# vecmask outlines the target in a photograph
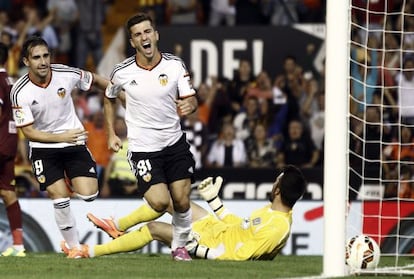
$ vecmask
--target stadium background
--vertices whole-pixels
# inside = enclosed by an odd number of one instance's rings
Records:
[[[323,22],[309,22],[305,16],[303,21],[281,26],[266,25],[226,27],[192,26],[182,26],[162,25],[158,28],[161,34],[160,49],[167,52],[174,52],[178,42],[182,48],[182,57],[192,72],[195,86],[210,76],[232,79],[240,58],[252,61],[253,74],[257,75],[260,71],[266,70],[272,78],[283,71],[283,61],[286,56],[293,55],[305,72],[319,73],[323,70],[324,50],[324,36],[325,28]],[[323,164],[316,167],[303,169],[309,183],[306,195],[297,207],[292,236],[283,254],[314,254],[318,255],[322,254],[323,220],[321,210],[322,206]],[[197,178],[200,179],[208,175],[221,175],[227,179],[221,194],[230,208],[243,216],[248,214],[249,210],[265,202],[275,174],[275,169],[267,168],[236,168],[202,168],[197,171]],[[19,166],[20,181],[26,189],[21,193],[26,226],[35,229],[25,231],[26,239],[38,234],[38,238],[33,243],[33,250],[46,251],[52,249],[58,251],[59,232],[54,230],[54,222],[49,209],[51,203],[35,190],[30,176],[27,172],[27,168]],[[134,6],[130,1],[107,1],[105,22],[102,26],[102,32],[105,54],[101,65],[95,65],[90,56],[86,62],[87,69],[108,73],[108,68],[103,68],[106,56],[110,60],[128,53],[127,49],[124,54],[110,48],[111,44],[122,43],[123,38],[116,35],[126,18],[139,9],[139,4]],[[95,202],[89,209],[78,205],[78,201],[73,201],[77,219],[85,221],[79,225],[82,239],[90,244],[108,241],[107,237],[87,223],[83,216],[89,211],[105,216],[112,215],[116,212],[126,212],[138,206],[140,202],[129,197],[119,200],[108,197]],[[363,221],[355,217],[350,217],[356,227],[363,228]],[[297,1],[298,5],[311,5],[320,1]],[[380,194],[377,188],[366,188],[374,197]],[[146,251],[163,251],[157,243]],[[351,205],[357,207],[362,208],[361,203],[355,202]],[[323,3],[319,3],[318,9],[323,11]],[[43,1],[28,1],[36,5]],[[197,200],[197,194],[193,192],[193,198]],[[2,213],[0,225],[5,217]]]

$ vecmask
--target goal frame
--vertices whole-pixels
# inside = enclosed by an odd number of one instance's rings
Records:
[[[349,84],[348,80],[349,70],[349,40],[350,0],[338,0],[336,1],[327,1],[326,30],[326,51],[325,86],[326,90],[325,97],[325,130],[324,181],[323,185],[324,203],[324,232],[323,277],[342,277],[346,275],[345,256],[346,232],[346,213],[348,176],[347,172],[348,158],[347,150],[348,144],[348,100]]]

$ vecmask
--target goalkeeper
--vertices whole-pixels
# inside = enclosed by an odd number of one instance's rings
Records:
[[[198,187],[199,192],[203,199],[207,201],[214,213],[210,213],[195,203],[191,203],[193,220],[191,238],[187,244],[187,249],[192,257],[221,260],[272,260],[284,246],[289,236],[292,219],[292,208],[298,199],[303,195],[306,185],[305,179],[299,169],[293,166],[287,166],[274,182],[270,198],[271,203],[252,212],[249,219],[243,219],[231,213],[226,209],[218,195],[223,179],[217,176],[215,183],[211,177],[204,179]],[[169,246],[172,239],[172,225],[164,222],[152,221],[135,230],[127,233],[119,232],[119,237],[106,244],[90,246],[83,244],[84,257],[94,257],[123,252],[138,250],[153,240],[158,240]],[[103,222],[108,219],[94,218]],[[62,251],[66,250],[63,242]],[[169,208],[168,212],[172,214]]]

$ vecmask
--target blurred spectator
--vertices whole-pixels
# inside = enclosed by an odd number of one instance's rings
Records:
[[[52,26],[51,23],[53,19],[53,14],[51,13],[47,14],[43,14],[41,10],[37,7],[27,5],[22,8],[25,14],[26,20],[30,17],[32,24],[28,31],[28,36],[36,35],[34,36],[40,36],[46,41],[48,45],[52,55],[54,55],[55,51],[58,49],[59,43],[58,37],[55,30]]]
[[[304,88],[303,93],[299,100],[300,110],[300,115],[302,120],[307,128],[309,127],[309,122],[310,118],[313,114],[315,112],[319,110],[319,102],[317,98],[317,96],[320,90],[318,81],[314,78],[305,81],[305,85]]]
[[[212,105],[215,99],[216,94],[221,86],[221,82],[220,84],[215,77],[212,77],[211,80],[212,81],[210,86],[205,83],[201,83],[198,88],[197,92],[198,102],[198,119],[207,127],[209,127],[211,111],[212,109]]]
[[[282,168],[286,165],[291,164],[296,166],[300,168],[309,168],[313,167],[318,163],[320,154],[318,150],[315,146],[313,142],[308,134],[304,129],[303,123],[299,120],[291,120],[288,125],[288,135],[284,140],[280,151],[277,156],[277,167]]]
[[[88,92],[88,94],[86,98],[87,102],[87,110],[89,114],[88,116],[101,111],[103,107],[103,94],[99,91],[97,91],[94,87],[92,90]]]
[[[298,22],[297,5],[300,0],[268,0],[269,4],[270,23],[273,25],[289,25]]]
[[[245,101],[244,99],[245,102],[247,98],[254,96],[255,97],[261,102],[265,100],[273,99],[272,82],[267,72],[263,70],[257,75],[257,76],[254,82],[250,83],[250,85],[246,88]]]
[[[279,89],[276,85],[273,85],[272,90],[273,100],[269,100],[260,103],[261,120],[268,128],[268,136],[271,137],[276,147],[280,147],[281,140],[283,139],[283,134],[287,125],[288,109],[288,105],[287,98],[286,94]]]
[[[234,5],[236,12],[236,25],[259,25],[268,24],[268,19],[264,13],[264,5],[266,5],[267,0],[228,0],[230,5]]]
[[[47,8],[50,14],[52,14],[53,19],[52,24],[58,35],[59,43],[56,54],[56,59],[59,63],[63,63],[65,64],[70,63],[69,58],[70,53],[74,44],[73,40],[75,23],[78,21],[79,12],[75,0],[47,0]]]
[[[228,87],[228,80],[222,78],[217,80],[217,85],[214,87],[215,79],[211,77],[211,90],[217,89],[211,109],[208,128],[209,132],[213,135],[217,135],[219,132],[221,122],[232,122],[233,116],[231,106],[231,100],[227,89]],[[206,84],[210,84],[209,79]]]
[[[195,162],[195,168],[198,169],[202,168],[204,165],[205,156],[207,151],[208,145],[208,132],[206,127],[203,122],[199,120],[198,115],[198,109],[197,111],[189,115],[182,120],[182,128],[186,135],[187,142],[190,144],[190,151],[192,152]]]
[[[20,76],[24,68],[21,62],[20,56],[22,47],[28,33],[28,31],[34,21],[34,12],[28,13],[25,18],[23,11],[19,11],[15,18],[12,18],[12,24],[11,28],[3,29],[2,36],[1,35],[2,42],[9,46],[9,57],[7,63],[7,67],[8,72],[11,77],[16,78]],[[17,36],[16,38],[13,36]]]
[[[12,6],[13,0],[3,0],[1,1],[0,2],[0,10],[2,10],[7,11],[7,12],[11,10]]]
[[[74,102],[77,115],[81,121],[85,120],[85,119],[89,118],[90,114],[90,110],[88,106],[88,103],[86,95],[82,91],[78,89],[75,89],[72,93],[73,100]]]
[[[414,141],[413,128],[405,126],[401,126],[398,134],[393,138],[392,143],[387,144],[383,149],[384,161],[383,166],[386,174],[389,174],[397,168],[400,163],[405,164],[409,164],[414,161]]]
[[[362,119],[360,118],[351,118],[351,123],[350,127],[351,131],[350,138],[350,164],[351,168],[350,179],[350,186],[357,192],[361,184],[379,184],[380,182],[382,170],[381,159],[382,149],[380,139],[381,141],[382,125],[379,110],[376,106],[368,105]],[[355,192],[352,193],[351,199],[355,198]],[[359,174],[363,173],[362,178]]]
[[[136,178],[130,167],[128,160],[128,151],[127,128],[124,119],[117,117],[114,123],[114,128],[116,133],[122,142],[122,147],[119,151],[112,154],[109,162],[105,170],[105,176],[103,186],[100,191],[100,197],[120,197],[135,196],[137,193],[137,183]]]
[[[221,129],[219,137],[213,142],[211,147],[208,153],[207,160],[207,166],[212,167],[242,167],[246,165],[247,161],[247,156],[245,146],[243,141],[235,137],[235,131],[233,125],[230,123],[224,123]]]
[[[197,0],[167,0],[167,17],[169,18],[168,22],[172,25],[193,25],[197,24]]]
[[[390,92],[390,91],[385,88],[381,88],[374,91],[373,98],[373,105],[377,107],[380,112],[382,125],[382,142],[391,142],[396,132],[397,128],[394,124],[399,122],[398,117],[399,119],[399,111],[397,103],[394,97]]]
[[[414,104],[414,57],[409,56],[404,60],[403,64],[403,68],[400,73],[396,74],[396,82],[398,86],[398,106],[400,110],[401,122],[403,124],[414,125],[414,108],[413,110]]]
[[[303,1],[299,1],[297,8],[298,17],[300,22],[305,23],[313,23],[324,22],[325,20],[326,0],[301,0]]]
[[[300,117],[299,99],[302,94],[303,90],[304,83],[304,79],[302,75],[302,68],[298,65],[294,56],[289,55],[284,58],[283,73],[277,75],[274,81],[274,85],[278,88],[285,94],[287,99],[288,111],[287,120],[296,119]]]
[[[247,153],[248,157],[248,167],[260,167],[273,168],[275,167],[276,151],[274,144],[271,138],[267,138],[266,134],[266,127],[260,122],[255,125],[253,135],[246,140]]]
[[[395,29],[401,32],[402,47],[406,52],[403,53],[403,58],[408,55],[410,55],[411,51],[414,47],[414,16],[413,18],[414,10],[414,3],[411,1],[407,1],[404,6],[403,11],[399,13],[399,16],[395,25]]]
[[[230,1],[216,0],[212,0],[210,4],[209,21],[209,25],[212,26],[221,26],[219,25],[234,26],[235,24],[235,18],[236,10],[234,6],[230,4]]]
[[[414,198],[414,189],[413,174],[412,167],[409,165],[403,165],[401,166],[400,177],[399,188],[398,193],[398,197],[402,199],[408,199],[413,200]]]
[[[365,111],[365,104],[373,104],[373,94],[377,86],[378,76],[378,67],[376,66],[377,60],[378,55],[376,50],[367,51],[361,48],[352,48],[351,51],[351,87],[351,93],[353,98],[351,102],[351,113],[355,114],[360,115]]]
[[[140,12],[144,12],[149,14],[153,19],[157,26],[158,25],[162,25],[166,24],[166,14],[167,4],[168,0],[139,0],[139,8]]]
[[[236,138],[244,141],[251,136],[256,125],[259,119],[259,102],[257,97],[252,96],[247,98],[245,102],[245,108],[240,111],[234,118],[233,122],[233,126],[236,132]]]
[[[321,151],[323,150],[324,135],[325,129],[324,131],[325,113],[325,96],[324,92],[319,92],[316,96],[317,103],[318,107],[309,117],[310,117],[309,123],[311,138],[317,149]]]
[[[414,199],[414,189],[413,172],[412,165],[402,164],[397,166],[397,169],[391,171],[390,176],[385,180],[384,198],[389,199],[401,198],[404,199]]]
[[[242,107],[246,92],[247,87],[255,80],[255,78],[252,72],[251,64],[250,60],[242,59],[240,61],[238,70],[235,73],[233,79],[229,83],[228,87],[228,91],[231,101],[231,107],[233,115],[240,111],[241,107]]]
[[[77,24],[76,41],[77,45],[76,56],[76,62],[75,66],[79,68],[84,68],[91,69],[86,67],[89,55],[91,54],[93,63],[92,68],[97,67],[103,56],[103,39],[101,30],[105,19],[105,3],[101,0],[75,0],[78,7],[79,15],[79,20]]]
[[[381,30],[384,25],[385,16],[387,11],[392,12],[394,4],[394,0],[380,0],[376,1],[358,0],[351,0],[352,10],[352,21],[363,28],[359,28],[359,30],[361,39],[365,42],[370,35],[380,36],[382,32],[378,31],[373,30]]]
[[[92,113],[91,118],[83,122],[85,128],[88,132],[87,146],[92,154],[96,162],[97,168],[98,185],[101,186],[103,185],[104,173],[105,169],[108,164],[111,154],[108,148],[107,143],[107,138],[105,129],[104,124],[104,116],[102,110]]]

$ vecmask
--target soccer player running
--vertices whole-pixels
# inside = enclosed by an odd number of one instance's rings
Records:
[[[148,203],[125,218],[129,225],[135,223],[137,218],[143,221],[154,220],[163,214],[167,209],[172,198],[173,210],[172,219],[173,229],[171,249],[173,259],[179,261],[192,260],[184,246],[191,230],[191,217],[190,198],[191,184],[194,180],[194,170],[195,162],[190,151],[190,147],[181,128],[180,117],[193,113],[197,108],[196,93],[191,84],[190,76],[183,61],[179,58],[169,53],[161,53],[158,48],[159,35],[150,16],[140,13],[130,18],[126,24],[130,43],[137,53],[115,66],[110,76],[112,85],[107,88],[104,101],[104,108],[108,131],[108,143],[110,148],[116,152],[122,147],[121,139],[115,134],[113,124],[115,112],[115,100],[119,94],[118,89],[121,85],[125,95],[126,110],[125,117],[128,133],[128,157],[132,170],[137,178],[139,191]],[[88,215],[89,219],[99,227],[113,227],[117,225],[111,220],[97,219],[92,215]]]
[[[20,205],[16,195],[14,183],[15,175],[15,158],[17,151],[17,133],[12,114],[12,107],[10,101],[10,92],[12,85],[11,79],[9,78],[4,65],[5,65],[8,58],[8,47],[4,44],[0,42],[0,195],[4,203],[12,237],[13,245],[1,253],[0,256],[13,256],[22,257],[26,256],[23,242],[22,215]]]
[[[292,219],[292,209],[297,200],[304,194],[306,183],[304,176],[298,168],[289,165],[276,177],[270,196],[270,203],[252,212],[249,218],[243,219],[231,213],[224,205],[218,195],[222,182],[222,177],[217,177],[214,183],[211,177],[205,179],[199,184],[198,189],[201,196],[208,203],[214,214],[210,213],[195,203],[191,202],[193,220],[191,236],[194,238],[186,244],[191,255],[203,259],[226,260],[273,260],[284,246],[290,234]],[[158,240],[170,246],[172,236],[171,224],[157,221],[151,221],[136,230],[127,233],[105,244],[90,246],[84,245],[89,257],[96,257],[104,255],[137,250],[143,247],[153,240]]]
[[[29,37],[23,45],[22,52],[23,62],[28,69],[28,73],[19,78],[13,86],[10,94],[16,126],[20,128],[29,141],[30,151],[30,157],[34,174],[40,185],[40,190],[47,191],[49,197],[53,202],[55,220],[60,231],[70,250],[67,258],[82,258],[83,254],[80,244],[75,220],[70,208],[70,198],[71,194],[65,181],[66,176],[70,181],[76,196],[88,202],[93,201],[98,195],[98,186],[96,174],[96,164],[85,144],[88,136],[76,114],[71,94],[75,87],[87,91],[94,85],[104,90],[109,85],[109,81],[93,73],[59,64],[51,64],[49,48],[46,42],[40,37]]]

